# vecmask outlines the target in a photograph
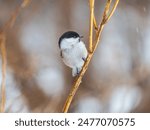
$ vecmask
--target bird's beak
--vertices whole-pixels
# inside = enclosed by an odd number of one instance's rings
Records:
[[[83,38],[83,36],[80,36],[80,38]]]

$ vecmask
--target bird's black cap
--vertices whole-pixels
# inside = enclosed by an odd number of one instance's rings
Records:
[[[59,39],[59,43],[58,41],[59,45],[59,49],[60,48],[60,44],[63,39],[66,38],[76,38],[81,36],[77,33],[73,31],[67,31],[69,32],[65,32]]]

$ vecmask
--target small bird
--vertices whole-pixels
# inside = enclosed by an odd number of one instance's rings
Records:
[[[83,41],[81,41],[81,38],[83,38],[83,36],[80,36],[77,32],[71,31],[67,31],[69,32],[65,32],[59,39],[59,47],[61,52],[60,53],[62,59],[65,64],[71,68],[72,68],[72,75],[73,77],[77,76],[80,72],[82,68],[82,66],[83,66],[88,54],[87,50]]]

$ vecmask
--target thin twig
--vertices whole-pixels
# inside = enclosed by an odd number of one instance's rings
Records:
[[[119,0],[116,0],[114,5],[111,11],[106,20],[106,22],[110,19],[114,12],[119,2]]]
[[[103,15],[102,20],[103,21],[99,24],[106,23],[106,19],[107,19],[110,8],[110,7],[112,0],[107,0],[106,4]]]
[[[97,47],[100,40],[100,37],[105,24],[106,24],[106,19],[108,18],[107,16],[109,11],[110,3],[112,1],[108,0],[107,1],[104,12],[101,23],[100,22],[100,26],[98,30],[97,36],[95,41],[95,45],[92,52],[89,52],[88,56],[83,67],[82,68],[82,69],[73,86],[67,99],[64,105],[63,110],[64,113],[68,112],[68,110],[75,95],[78,89],[80,84],[81,84],[82,79],[85,73],[88,68],[88,66],[93,56],[94,52],[95,52]],[[118,1],[116,4],[115,2],[115,9],[114,7],[112,11],[114,11],[110,13],[111,15],[108,20],[109,20],[112,15],[114,12],[117,6],[119,1],[120,0],[115,0]],[[90,41],[89,42],[90,44]]]
[[[95,14],[93,20],[94,28],[97,32],[98,30],[98,26],[96,21]]]
[[[95,0],[89,0],[90,6],[90,29],[89,33],[90,31],[89,36],[89,51],[92,52],[93,48],[93,44],[92,46],[93,42],[93,29],[94,15],[94,6]]]
[[[3,27],[2,32],[4,32],[8,30],[8,29],[13,27],[15,22],[16,22],[16,20],[19,14],[23,8],[28,7],[26,6],[30,4],[29,3],[32,1],[30,0],[23,0],[23,3],[22,1],[21,5],[18,6],[14,11],[9,19],[5,24]]]
[[[117,6],[119,2],[119,0],[116,0],[114,5],[113,8],[109,14],[109,12],[110,8],[109,10],[111,1],[109,0],[107,0],[107,1],[103,15],[102,19],[100,23],[100,27],[98,31],[97,39],[96,42],[100,36],[104,26],[109,20],[113,14],[116,9]],[[98,45],[98,42],[97,42],[93,45],[95,45],[93,51],[95,51]]]
[[[0,100],[1,98],[0,103],[0,112],[4,112],[5,110],[5,104],[6,98],[5,89],[6,75],[6,61],[7,63],[6,58],[6,49],[5,45],[6,39],[4,34],[0,34],[0,48],[2,59],[2,76],[1,91],[1,96]]]
[[[21,10],[22,9],[26,7],[30,2],[32,0],[23,0],[23,2],[15,9],[10,18],[3,27],[1,31],[0,29],[0,48],[2,59],[2,76],[1,91],[0,106],[0,112],[5,112],[5,108],[6,96],[5,88],[6,80],[6,73],[7,59],[6,54],[7,56],[5,44],[6,44],[6,35],[5,35],[7,30],[13,27],[18,15],[19,15],[19,14]]]

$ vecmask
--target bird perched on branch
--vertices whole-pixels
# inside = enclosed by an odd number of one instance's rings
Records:
[[[60,53],[62,59],[65,64],[71,68],[72,68],[72,75],[73,77],[78,75],[80,72],[85,61],[87,57],[88,52],[87,51],[87,50],[83,41],[81,41],[81,38],[83,38],[83,36],[80,36],[77,32],[71,31],[67,31],[69,32],[65,32],[59,39],[59,46],[61,53],[61,55]]]

